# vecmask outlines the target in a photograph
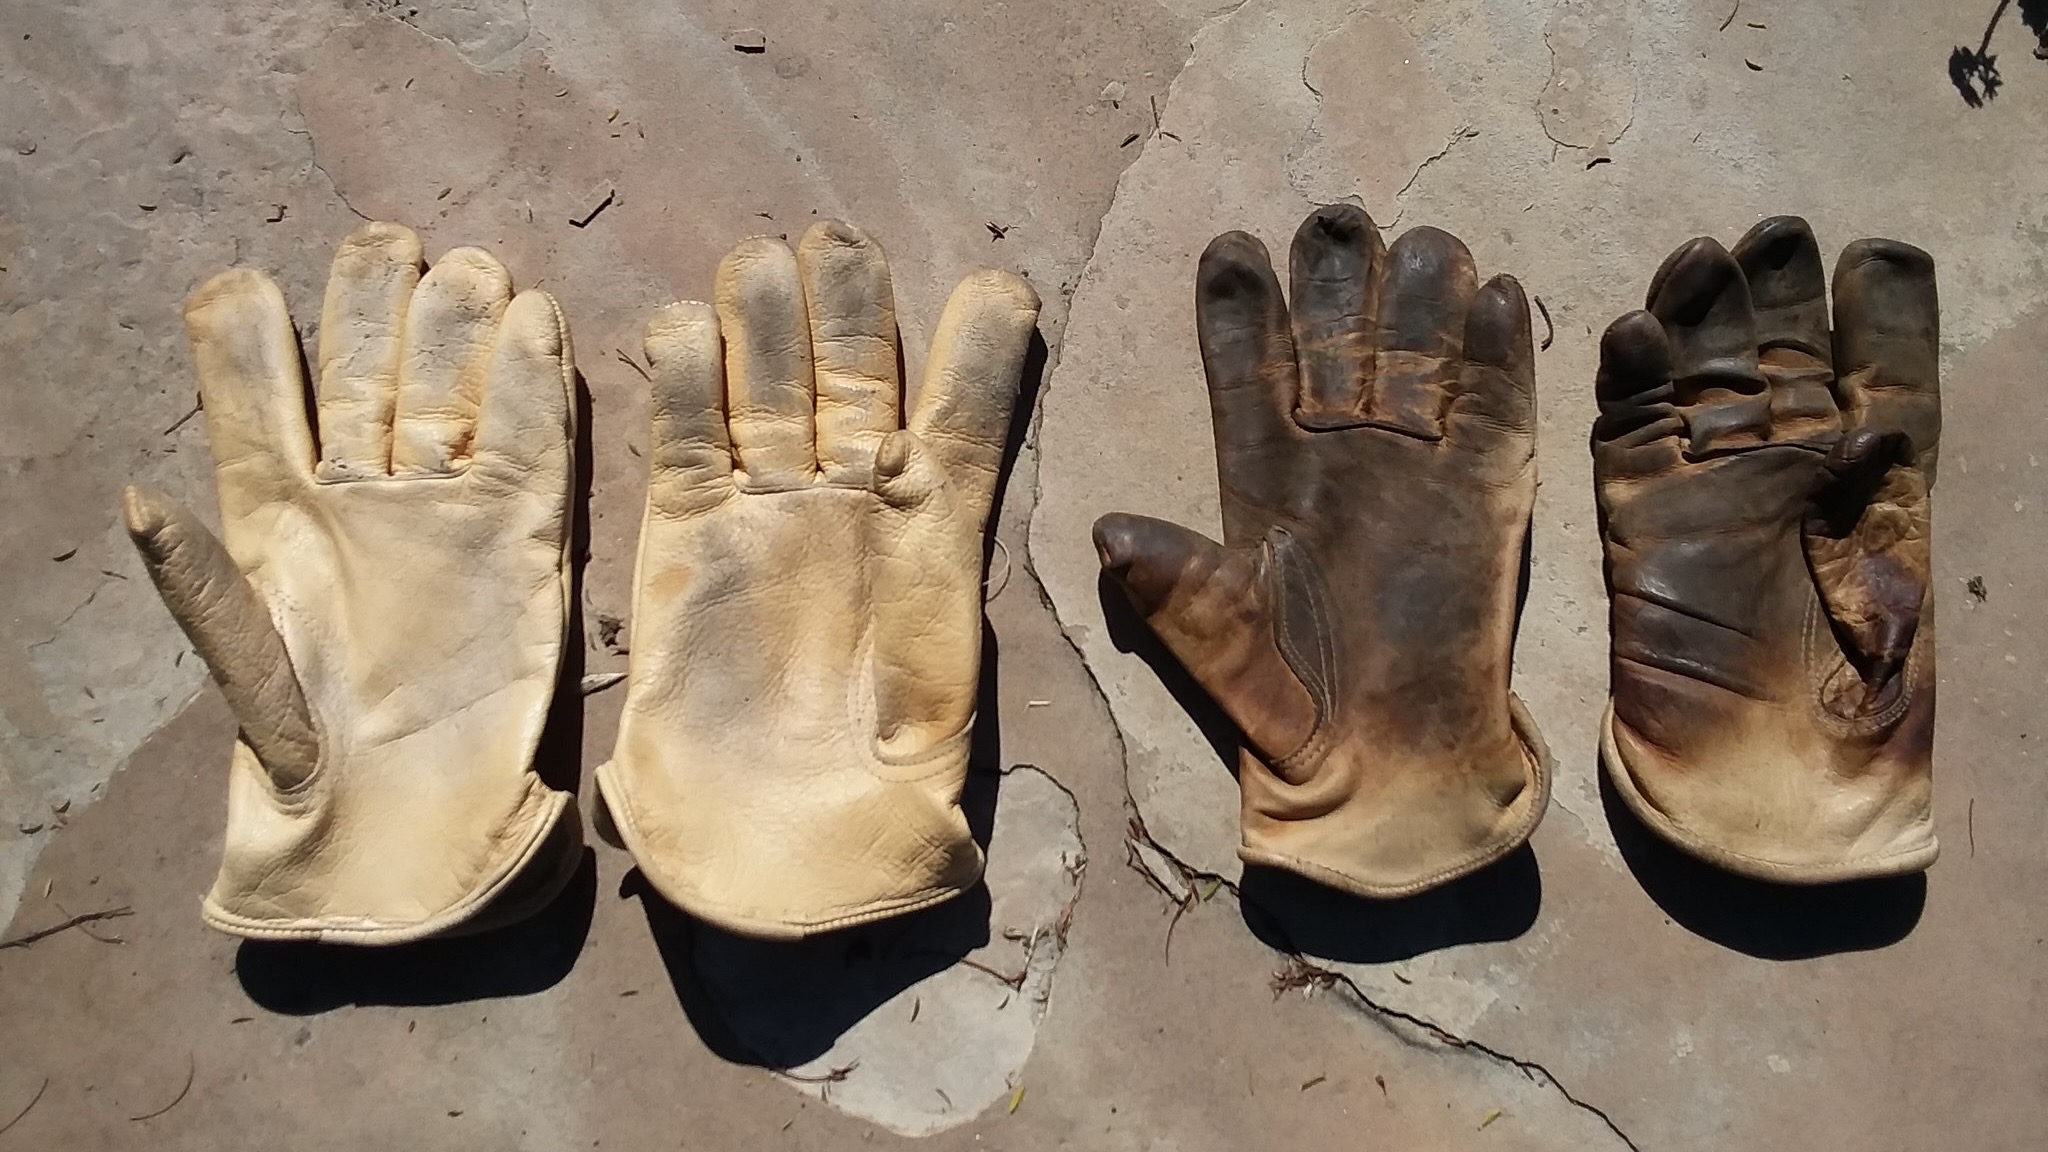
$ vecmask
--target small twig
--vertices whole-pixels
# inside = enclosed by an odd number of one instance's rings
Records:
[[[992,581],[985,579],[984,603],[991,602],[1005,590],[1011,576],[1013,564],[1009,550],[1000,537],[994,537],[993,542],[997,551],[1001,553],[1003,565],[1000,579]]]
[[[162,1107],[150,1112],[127,1118],[132,1122],[146,1121],[165,1114],[185,1099],[193,1084],[196,1072],[196,1055],[188,1053],[188,1075],[183,1085],[175,1097]]]
[[[1533,298],[1536,306],[1546,325],[1546,334],[1539,347],[1539,351],[1548,350],[1554,342],[1554,325],[1547,307],[1540,296]]]
[[[627,673],[615,671],[609,672],[587,673],[581,678],[579,685],[580,694],[587,697],[603,691],[627,680]]]
[[[49,1085],[49,1078],[45,1075],[41,1084],[29,1102],[10,1120],[5,1124],[0,1126],[0,1134],[4,1134],[26,1116],[40,1100]]]
[[[56,925],[29,933],[0,943],[0,949],[29,946],[53,935],[94,922],[132,915],[134,911],[128,905],[115,908],[72,916]],[[104,942],[120,942],[118,938],[94,937]]]
[[[117,935],[113,936],[103,936],[88,926],[81,924],[78,930],[97,942],[117,945],[125,943],[125,939]],[[70,916],[69,910],[60,902],[53,899],[52,903],[63,915]]]
[[[963,956],[958,958],[958,963],[990,975],[1014,990],[1021,990],[1021,986],[1028,972],[1028,968],[1013,975],[1005,973],[970,957]]]
[[[1339,978],[1335,972],[1315,967],[1296,957],[1290,957],[1287,966],[1275,971],[1271,980],[1270,985],[1276,999],[1285,992],[1297,989],[1316,989],[1327,990],[1335,987]]]
[[[190,409],[164,430],[161,435],[167,436],[175,432],[203,410],[203,402],[197,400]]]
[[[1720,26],[1719,31],[1724,31],[1731,25],[1740,9],[1741,0],[1737,0],[1727,17]]]
[[[1174,931],[1178,923],[1192,905],[1198,902],[1198,896],[1191,887],[1186,897],[1178,904],[1166,930],[1163,947],[1163,963],[1170,966],[1170,949]]]
[[[1175,140],[1177,143],[1180,139],[1177,135],[1162,129],[1159,115],[1156,95],[1149,97],[1153,134],[1165,138]]]
[[[805,1083],[827,1084],[842,1082],[859,1066],[859,1058],[846,1065],[832,1068],[821,1074],[813,1075],[798,1073],[788,1069],[774,1069],[775,1074],[796,1082]]]
[[[1973,796],[1969,801],[1967,811],[1967,826],[1969,850],[1970,857],[1974,858],[1975,854],[1974,823],[1974,810],[1975,800]]]
[[[650,374],[621,349],[615,348],[615,356],[621,362],[632,368],[649,383],[653,382]]]
[[[1300,1091],[1306,1091],[1327,1081],[1327,1075],[1317,1075],[1317,1076],[1303,1083],[1300,1087]]]

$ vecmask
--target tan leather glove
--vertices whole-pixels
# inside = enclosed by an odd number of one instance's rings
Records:
[[[718,267],[714,305],[672,303],[649,323],[644,343],[654,382],[649,491],[638,560],[628,693],[613,759],[597,775],[617,831],[657,891],[688,912],[737,933],[782,938],[880,919],[944,901],[977,881],[983,860],[958,804],[968,761],[981,655],[984,532],[1039,299],[1016,275],[979,271],[956,288],[941,317],[907,427],[901,422],[898,336],[888,268],[879,245],[844,223],[814,224],[794,252],[776,238],[756,237],[737,246]]]
[[[1776,216],[1753,228],[1730,253],[1708,237],[1694,240],[1670,255],[1650,285],[1647,309],[1620,317],[1603,337],[1593,448],[1611,597],[1612,687],[1602,757],[1619,794],[1647,825],[1684,850],[1737,872],[1768,880],[1810,883],[1919,871],[1938,853],[1930,809],[1935,683],[1929,505],[1939,440],[1938,315],[1933,260],[1923,251],[1892,240],[1860,240],[1843,249],[1835,271],[1832,333],[1820,250],[1803,219]]]
[[[1225,544],[1163,521],[1112,513],[1094,526],[1099,556],[1157,635],[1241,729],[1242,856],[1369,897],[1405,896],[1478,869],[1523,843],[1542,816],[1548,791],[1549,757],[1533,722],[1509,690],[1518,580],[1534,493],[1534,359],[1527,302],[1516,280],[1502,274],[1481,287],[1465,245],[1439,229],[1414,228],[1387,249],[1362,209],[1336,204],[1309,215],[1292,244],[1292,315],[1261,243],[1240,231],[1219,236],[1202,256],[1196,291],[1197,322],[1216,430]]]
[[[225,546],[188,511],[151,489],[126,490],[126,525],[166,603],[215,677],[238,721],[222,866],[202,913],[210,925],[238,936],[384,944],[515,918],[544,905],[569,877],[581,838],[568,795],[546,788],[530,768],[555,685],[567,623],[573,427],[571,350],[556,303],[538,290],[513,297],[506,269],[478,248],[451,250],[422,278],[420,241],[401,226],[369,223],[344,239],[332,266],[318,342],[318,445],[307,420],[304,377],[293,324],[276,283],[253,269],[223,271],[192,294],[185,309],[215,466]]]

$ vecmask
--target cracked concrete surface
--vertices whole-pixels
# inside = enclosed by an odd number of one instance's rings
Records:
[[[0,1126],[0,1146],[588,1147],[1297,1148],[2033,1148],[2043,1055],[2044,786],[2033,766],[2048,628],[2029,607],[2048,597],[2038,369],[2048,347],[2048,69],[2008,27],[1998,98],[1969,109],[1943,69],[1990,15],[1881,0],[1822,8],[1746,0],[1735,15],[1668,0],[1223,0],[794,6],[582,0],[238,0],[0,5],[0,345],[14,385],[1,394],[0,911],[9,938],[103,907],[130,915],[0,953]],[[301,319],[314,317],[332,243],[361,217],[402,219],[438,251],[478,242],[562,300],[589,392],[592,481],[586,611],[625,617],[644,466],[645,383],[618,358],[658,303],[704,294],[717,255],[746,233],[800,231],[817,214],[854,218],[889,247],[912,365],[952,281],[978,263],[1026,272],[1047,300],[1037,411],[996,527],[1016,570],[994,600],[982,778],[996,784],[987,890],[918,921],[784,951],[718,937],[647,896],[622,852],[598,841],[568,898],[524,928],[377,955],[241,944],[205,931],[194,912],[217,856],[228,715],[141,575],[113,514],[119,484],[141,478],[208,509],[211,478],[176,306],[193,283],[235,261],[272,271]],[[1214,528],[1214,473],[1191,311],[1193,260],[1216,231],[1246,227],[1278,251],[1312,203],[1353,198],[1389,227],[1445,226],[1545,302],[1556,341],[1539,359],[1542,483],[1515,680],[1558,758],[1556,799],[1530,850],[1439,894],[1382,906],[1238,871],[1226,732],[1103,611],[1086,526],[1112,506]],[[1924,882],[1788,893],[1737,883],[1661,851],[1601,791],[1592,738],[1605,687],[1604,603],[1584,442],[1597,331],[1635,302],[1664,251],[1702,231],[1727,239],[1776,210],[1806,214],[1831,249],[1858,235],[1894,235],[1931,249],[1942,266],[1947,460],[1937,499],[1943,689],[1936,806],[1946,854]],[[608,751],[620,693],[585,701],[582,765]],[[726,33],[760,28],[765,52],[735,53]],[[624,668],[593,639],[583,671]]]

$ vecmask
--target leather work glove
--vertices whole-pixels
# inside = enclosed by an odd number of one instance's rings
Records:
[[[1297,231],[1290,256],[1291,309],[1259,241],[1239,231],[1217,237],[1201,258],[1196,290],[1197,325],[1216,433],[1224,543],[1149,517],[1109,514],[1095,524],[1099,558],[1158,637],[1240,728],[1241,856],[1368,897],[1408,896],[1480,868],[1523,844],[1543,814],[1548,791],[1548,755],[1532,720],[1508,689],[1520,570],[1534,494],[1534,358],[1526,297],[1512,276],[1478,284],[1471,255],[1457,238],[1433,228],[1413,228],[1387,249],[1364,211],[1339,204],[1314,211]]]
[[[1620,317],[1603,336],[1593,448],[1611,599],[1611,692],[1602,757],[1623,800],[1651,828],[1688,853],[1742,874],[1779,882],[1814,883],[1924,870],[1938,853],[1931,817],[1931,754],[1935,690],[1929,506],[1940,426],[1934,263],[1925,252],[1893,240],[1859,240],[1843,250],[1835,269],[1832,333],[1820,252],[1805,220],[1776,216],[1755,226],[1730,252],[1704,237],[1674,251],[1650,283],[1647,309]]]
[[[726,255],[716,273],[715,304],[668,304],[648,325],[643,346],[654,381],[649,487],[637,567],[628,691],[613,758],[597,775],[613,823],[655,890],[687,912],[735,933],[789,938],[881,919],[942,902],[977,882],[983,862],[959,803],[968,762],[981,659],[984,534],[1039,300],[1022,278],[996,270],[973,273],[953,293],[941,317],[907,426],[900,415],[899,341],[888,266],[880,246],[847,224],[821,221],[792,250],[774,237],[749,238]]]
[[[269,276],[241,267],[218,274],[193,293],[185,307],[215,468],[223,531],[219,540],[190,512],[151,488],[126,489],[125,523],[163,599],[211,671],[241,727],[232,760],[224,860],[202,912],[209,925],[237,936],[382,945],[515,919],[548,903],[576,866],[581,835],[568,795],[546,787],[531,768],[563,653],[568,607],[573,425],[571,348],[560,310],[539,290],[513,296],[507,270],[478,248],[451,250],[422,277],[419,239],[398,225],[369,223],[343,240],[332,266],[318,339],[318,441],[308,423],[300,351],[283,296]]]

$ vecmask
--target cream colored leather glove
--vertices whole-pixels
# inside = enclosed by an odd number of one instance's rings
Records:
[[[131,486],[125,494],[126,525],[165,601],[214,675],[241,727],[230,770],[229,811],[221,871],[202,908],[209,925],[238,936],[386,944],[513,919],[544,906],[573,871],[581,838],[568,795],[546,788],[531,767],[556,681],[567,625],[573,426],[571,349],[561,312],[545,292],[513,294],[506,269],[478,248],[451,250],[423,278],[419,239],[399,225],[367,224],[343,240],[332,266],[318,341],[318,444],[308,423],[300,355],[284,299],[272,279],[248,268],[223,271],[192,294],[185,309],[215,466],[225,545],[189,512],[156,491]]]
[[[1008,272],[978,271],[956,289],[942,314],[907,427],[901,423],[898,336],[887,262],[875,242],[843,223],[813,225],[794,252],[773,237],[745,240],[718,267],[715,305],[672,303],[651,321],[644,342],[654,381],[649,493],[639,552],[628,693],[614,756],[597,777],[616,828],[656,890],[688,912],[737,933],[785,938],[880,919],[944,901],[977,881],[983,860],[958,803],[968,761],[981,654],[984,533],[1039,300],[1028,284]]]

